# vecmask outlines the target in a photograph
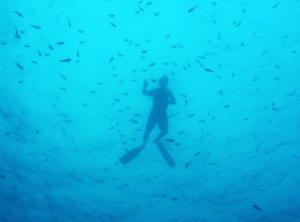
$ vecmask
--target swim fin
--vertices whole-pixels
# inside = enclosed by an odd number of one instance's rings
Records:
[[[169,166],[172,168],[175,166],[175,162],[170,155],[166,149],[161,143],[157,141],[156,143],[163,157]]]
[[[119,159],[121,163],[126,164],[136,157],[141,151],[142,149],[143,151],[143,147],[141,146],[136,148],[135,148],[131,150],[121,157]]]

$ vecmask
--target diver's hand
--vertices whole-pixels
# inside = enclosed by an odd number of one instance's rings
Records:
[[[146,88],[149,84],[147,79],[145,79],[144,82],[144,87]]]

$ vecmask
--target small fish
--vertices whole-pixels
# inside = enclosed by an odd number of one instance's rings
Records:
[[[0,174],[0,178],[3,179],[7,178],[6,177],[5,175]]]
[[[64,80],[65,79],[67,78],[65,76],[61,74],[61,76]]]
[[[207,72],[215,72],[212,70],[207,68],[203,69]]]
[[[188,167],[189,163],[186,163],[184,170],[185,169]]]
[[[65,44],[63,43],[65,42],[56,42],[56,44],[61,45]]]
[[[266,54],[268,50],[266,50],[266,51],[261,54],[264,55]]]
[[[229,105],[225,105],[224,108],[229,108],[231,106]]]
[[[116,27],[116,25],[114,23],[110,22],[109,23],[114,27]]]
[[[196,57],[196,60],[199,64],[200,66],[204,67],[198,59]]]
[[[50,45],[48,46],[50,50],[54,50],[54,48]]]
[[[170,142],[175,142],[175,140],[173,139],[165,139],[165,141]]]
[[[19,69],[24,70],[24,69],[21,65],[16,62],[15,63],[18,67]]]
[[[155,83],[156,82],[158,81],[154,79],[150,79],[151,81]]]
[[[277,7],[280,3],[281,2],[278,3],[272,7],[273,9]]]
[[[36,29],[41,29],[41,27],[33,25],[30,26]]]
[[[59,61],[60,62],[70,62],[72,60],[70,59],[66,59]]]
[[[6,45],[7,42],[3,42],[3,43],[0,44],[2,45]]]
[[[69,18],[68,20],[68,24],[70,28],[71,27],[71,23]]]
[[[192,12],[197,6],[194,7],[188,10],[188,12]]]
[[[111,17],[115,17],[115,15],[113,14],[111,14],[107,16]]]
[[[24,47],[29,48],[31,46],[29,45],[24,45]]]
[[[194,114],[191,114],[186,117],[189,118],[190,118],[194,116]]]
[[[16,32],[15,37],[17,38],[21,38],[21,37],[18,32],[17,28],[15,26]]]
[[[154,14],[154,16],[158,16],[159,14],[159,12],[158,12]]]
[[[194,154],[194,156],[196,156],[200,154],[202,152],[200,151]]]
[[[169,200],[177,201],[179,199],[177,198],[172,198]]]
[[[79,58],[79,50],[77,50],[77,58]]]
[[[241,25],[241,22],[239,22],[235,27],[235,28]]]
[[[78,30],[79,33],[83,33],[83,31],[82,30]]]
[[[140,6],[139,7],[141,11],[144,11]]]
[[[253,204],[253,207],[257,210],[263,212],[258,206]]]
[[[138,122],[138,121],[131,119],[129,121],[134,123],[137,124]]]
[[[16,11],[12,12],[18,15],[23,18],[23,15],[20,13]]]
[[[147,66],[149,67],[156,65],[154,64],[156,63],[152,63]]]

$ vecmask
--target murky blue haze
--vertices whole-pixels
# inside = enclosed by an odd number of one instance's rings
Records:
[[[125,1],[107,0],[23,0],[1,0],[0,5],[0,222],[28,221],[87,222],[196,222],[200,221],[249,222],[298,222],[300,217],[300,14],[300,3],[296,0],[253,0],[249,1],[225,0],[208,1],[190,0],[165,0],[161,1],[129,0]],[[167,117],[156,113],[150,121],[158,121],[143,149],[136,149],[142,145],[145,131],[152,106],[152,97],[159,101],[157,111],[167,104]],[[158,88],[160,78],[166,75],[168,79],[167,91],[173,94],[154,94],[152,90]],[[158,142],[154,142],[161,129],[169,131]]]

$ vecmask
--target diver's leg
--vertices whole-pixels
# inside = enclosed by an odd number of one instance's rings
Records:
[[[148,120],[146,127],[145,133],[144,134],[142,147],[144,148],[148,139],[150,134],[157,122],[158,121],[154,118],[156,117],[150,114]]]
[[[167,115],[163,115],[165,116],[161,116],[163,117],[159,119],[158,124],[159,127],[161,131],[158,135],[156,139],[153,141],[157,143],[162,137],[168,133],[168,120]]]

